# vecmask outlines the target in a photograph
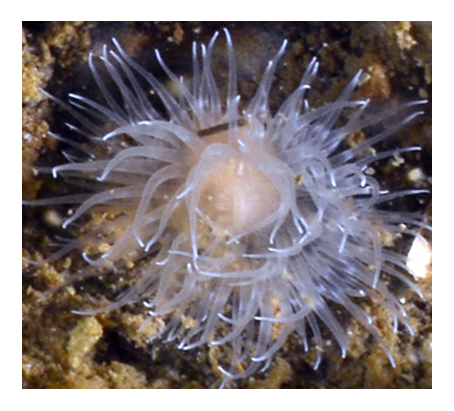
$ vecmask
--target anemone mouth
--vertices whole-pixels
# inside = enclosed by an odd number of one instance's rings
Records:
[[[38,200],[35,204],[80,203],[64,224],[64,229],[94,210],[101,210],[97,231],[86,225],[79,238],[87,262],[95,266],[116,263],[155,251],[151,260],[139,268],[140,278],[116,303],[91,314],[144,300],[151,317],[164,316],[167,322],[159,336],[169,341],[179,340],[179,348],[187,349],[206,344],[215,344],[225,348],[230,363],[220,367],[227,379],[245,377],[267,366],[292,331],[299,335],[306,351],[311,337],[321,353],[323,346],[320,322],[332,333],[345,357],[348,347],[347,335],[327,302],[340,304],[379,341],[392,361],[392,357],[371,319],[354,299],[368,296],[392,313],[394,321],[408,325],[402,306],[380,277],[385,272],[418,291],[406,275],[406,258],[384,249],[382,233],[414,233],[423,226],[421,217],[376,211],[376,206],[385,201],[419,191],[388,193],[381,190],[377,181],[363,170],[376,159],[393,156],[395,149],[371,157],[361,155],[421,113],[414,108],[422,101],[405,104],[400,110],[410,112],[404,120],[354,147],[340,148],[350,134],[390,116],[388,111],[375,118],[363,116],[369,101],[349,100],[359,80],[359,73],[334,102],[313,110],[308,106],[306,95],[319,66],[315,58],[311,61],[299,85],[273,117],[268,110],[268,97],[275,68],[284,51],[285,43],[267,67],[256,94],[243,113],[239,114],[234,53],[229,33],[225,30],[230,70],[226,103],[222,105],[211,67],[211,59],[217,33],[199,56],[196,44],[193,49],[194,80],[191,87],[176,77],[157,54],[158,61],[180,94],[176,99],[157,80],[129,57],[114,39],[115,51],[104,48],[101,59],[122,95],[122,104],[117,103],[97,72],[91,55],[90,66],[107,106],[72,94],[66,108],[84,123],[87,145],[74,147],[90,155],[89,161],[73,162],[53,168],[53,175],[105,184],[103,190],[87,196],[71,196],[61,199]],[[151,105],[135,79],[135,75],[142,76],[161,99],[170,120],[164,119]],[[114,130],[106,133],[82,115],[81,110],[114,124]],[[105,144],[107,156],[86,148],[92,144]],[[354,112],[344,123],[339,120],[346,109]],[[398,228],[403,219],[411,228]],[[99,254],[96,259],[88,253],[92,250]]]
[[[293,186],[291,174],[284,164],[276,159],[274,149],[262,135],[267,131],[262,127],[258,130],[243,118],[233,124],[222,124],[202,131],[202,141],[207,145],[200,154],[189,159],[193,166],[187,177],[185,192],[188,194],[186,203],[189,219],[194,224],[195,218],[193,211],[210,225],[214,232],[227,235],[233,241],[255,231],[268,227],[286,215],[290,209],[289,200]],[[196,229],[193,224],[190,229]]]
[[[256,230],[263,220],[270,221],[278,209],[280,201],[280,195],[271,182],[259,169],[247,163],[246,159],[232,157],[223,159],[222,164],[216,166],[215,170],[207,176],[201,184],[199,210],[205,216],[216,225],[215,230],[224,232],[230,236],[240,236],[244,233]],[[268,199],[264,203],[264,198]]]

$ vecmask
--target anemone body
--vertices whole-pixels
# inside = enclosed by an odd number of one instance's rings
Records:
[[[182,350],[208,344],[219,345],[227,358],[219,367],[226,379],[246,377],[267,366],[291,333],[297,332],[306,351],[311,340],[319,348],[315,368],[319,364],[323,347],[322,327],[331,332],[345,357],[348,347],[346,332],[330,307],[334,302],[343,307],[379,340],[392,362],[392,357],[371,319],[357,302],[366,296],[392,312],[395,330],[399,321],[407,326],[404,308],[382,280],[383,273],[395,277],[418,291],[407,275],[406,258],[383,247],[382,235],[399,233],[423,225],[418,216],[381,210],[377,206],[395,197],[419,192],[387,193],[365,170],[373,161],[398,153],[399,149],[371,156],[366,154],[371,147],[385,139],[418,114],[416,102],[401,107],[405,119],[353,147],[345,145],[346,136],[390,117],[389,112],[367,117],[368,100],[349,100],[360,78],[360,72],[333,103],[314,109],[309,107],[306,97],[319,65],[313,58],[299,85],[273,116],[269,111],[268,98],[275,69],[285,49],[285,43],[267,67],[253,99],[240,112],[234,52],[229,34],[226,30],[229,67],[228,86],[223,100],[214,80],[211,63],[217,33],[206,47],[193,44],[193,77],[190,85],[170,71],[156,51],[157,58],[179,95],[177,99],[158,80],[129,57],[114,39],[115,49],[104,48],[101,61],[116,86],[115,93],[107,87],[91,55],[89,62],[93,75],[105,101],[100,103],[72,94],[66,107],[82,124],[81,128],[70,127],[83,135],[85,144],[71,144],[88,158],[81,161],[74,159],[53,169],[54,176],[84,180],[96,180],[102,189],[90,194],[43,200],[40,204],[74,203],[79,205],[63,227],[98,209],[110,212],[110,217],[96,224],[96,236],[86,230],[78,238],[88,264],[102,268],[150,254],[153,258],[140,266],[140,278],[134,286],[108,309],[143,301],[152,317],[164,317],[166,325],[156,337],[178,341]],[[165,107],[165,116],[152,106],[138,78],[146,81]],[[106,134],[104,124],[114,125]]]

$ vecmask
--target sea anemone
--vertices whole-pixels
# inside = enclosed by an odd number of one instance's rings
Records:
[[[371,163],[419,148],[397,148],[376,153],[373,148],[423,112],[417,108],[426,102],[415,101],[370,114],[368,99],[350,100],[363,74],[359,71],[334,102],[315,108],[309,106],[307,96],[319,65],[315,57],[309,64],[299,85],[273,115],[268,103],[274,72],[286,49],[286,41],[266,68],[254,97],[240,106],[234,49],[228,30],[224,30],[227,44],[229,73],[226,93],[219,92],[211,66],[217,32],[207,46],[193,44],[191,81],[176,76],[166,65],[157,50],[156,57],[172,86],[173,93],[129,56],[113,38],[114,49],[105,46],[98,61],[90,54],[89,67],[105,102],[101,103],[70,93],[68,105],[46,93],[77,119],[80,126],[68,125],[81,136],[77,141],[53,135],[71,148],[65,153],[68,163],[52,168],[52,175],[80,185],[86,193],[32,201],[32,205],[79,204],[62,228],[74,227],[78,237],[50,258],[58,258],[78,247],[87,263],[100,270],[124,264],[137,272],[136,283],[116,301],[103,308],[92,310],[91,314],[143,301],[151,318],[160,317],[166,325],[151,339],[177,340],[179,349],[187,350],[204,345],[218,345],[224,354],[219,369],[227,380],[247,377],[267,367],[292,332],[298,334],[306,351],[312,342],[318,347],[314,368],[319,366],[324,344],[324,333],[329,330],[340,347],[342,358],[347,354],[349,339],[333,307],[343,307],[377,339],[394,365],[393,357],[372,319],[362,307],[363,300],[374,302],[392,313],[394,332],[400,322],[411,332],[403,306],[389,288],[384,278],[394,278],[421,294],[409,273],[406,257],[387,248],[389,238],[405,235],[421,238],[420,228],[430,229],[419,214],[385,210],[383,206],[395,199],[426,191],[413,189],[396,192],[382,191],[378,181],[367,172]],[[375,130],[373,135],[358,144],[347,144],[347,137],[365,128]],[[141,83],[145,82],[161,103],[153,105]],[[101,65],[110,78],[110,84],[100,72]],[[75,225],[84,216],[85,224]]]

